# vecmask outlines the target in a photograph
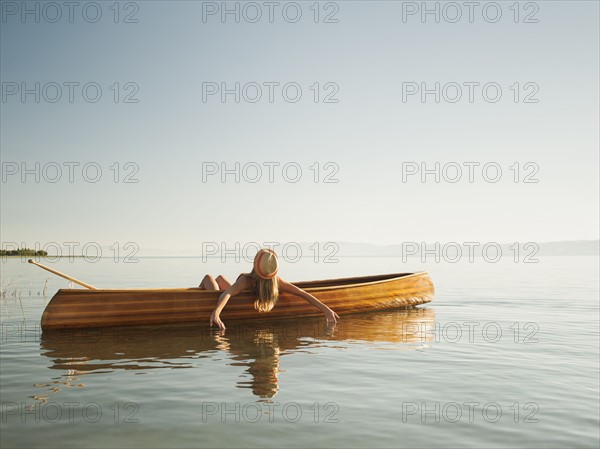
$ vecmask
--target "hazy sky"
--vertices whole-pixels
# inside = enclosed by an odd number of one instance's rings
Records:
[[[221,2],[177,1],[101,2],[82,2],[72,10],[62,2],[2,2],[1,34],[1,237],[3,242],[136,242],[141,248],[176,249],[200,247],[203,242],[327,241],[334,240],[388,244],[410,241],[536,241],[598,239],[599,230],[599,44],[598,1],[571,1],[505,2],[482,2],[472,11],[463,3],[427,2],[430,9],[439,8],[439,24],[434,14],[421,16],[421,2],[368,1],[312,2],[278,2],[270,12],[268,4],[239,2],[239,24],[234,13],[221,17]],[[430,174],[421,182],[421,163],[432,169],[440,163],[440,183]],[[457,168],[462,167],[462,179],[452,184]],[[222,162],[231,170],[222,183]],[[263,178],[251,183],[260,167]],[[33,12],[23,15],[23,4]],[[231,92],[221,98],[222,87]],[[226,3],[234,11],[236,2]]]

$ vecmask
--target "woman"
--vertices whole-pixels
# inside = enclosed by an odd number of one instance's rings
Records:
[[[278,268],[278,258],[274,251],[267,249],[260,249],[254,258],[253,269],[250,273],[242,273],[233,285],[223,277],[219,275],[215,280],[210,274],[204,277],[199,287],[208,290],[224,290],[220,296],[217,305],[210,318],[210,326],[214,323],[222,330],[227,329],[220,318],[220,314],[230,298],[245,290],[253,290],[256,296],[254,307],[261,313],[268,312],[275,306],[280,292],[289,293],[301,297],[324,313],[328,323],[335,324],[339,316],[311,294],[277,276]]]

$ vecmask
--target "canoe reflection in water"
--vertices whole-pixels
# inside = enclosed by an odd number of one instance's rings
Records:
[[[281,370],[281,358],[287,354],[326,347],[343,349],[355,345],[369,346],[375,349],[407,350],[426,347],[434,337],[435,315],[433,308],[414,308],[344,316],[335,326],[327,326],[322,318],[306,318],[294,320],[231,323],[224,336],[206,326],[158,326],[82,329],[71,329],[44,331],[41,342],[42,353],[51,360],[50,369],[64,370],[67,381],[89,374],[126,370],[141,372],[152,369],[165,368],[175,369],[196,367],[210,363],[211,358],[224,359],[221,352],[225,352],[231,366],[246,367],[245,372],[237,383],[238,388],[251,388],[255,396],[265,399],[274,397],[279,389],[279,374]]]

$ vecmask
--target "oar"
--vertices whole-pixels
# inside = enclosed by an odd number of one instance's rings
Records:
[[[66,279],[87,288],[93,290],[98,290],[97,288],[86,283],[78,280],[58,271],[39,263],[38,263],[31,259],[29,259],[28,262],[33,264],[41,268],[50,272]]]

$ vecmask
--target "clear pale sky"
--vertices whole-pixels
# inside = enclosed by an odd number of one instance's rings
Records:
[[[256,23],[227,16],[224,24],[216,13],[203,19],[203,2],[142,1],[127,9],[122,2],[117,24],[111,2],[100,2],[103,16],[95,23],[86,22],[77,8],[70,24],[68,7],[63,6],[61,20],[51,23],[57,11],[40,9],[40,24],[32,14],[22,17],[3,1],[0,37],[2,90],[0,143],[3,174],[1,189],[1,237],[3,242],[137,242],[141,248],[178,250],[198,247],[206,241],[342,241],[391,244],[409,241],[540,241],[598,239],[599,229],[599,7],[596,1],[536,1],[535,23],[524,23],[525,16],[535,11],[521,8],[517,24],[511,2],[500,2],[503,16],[495,23],[485,21],[479,8],[470,24],[466,5],[457,23],[414,15],[402,19],[403,2],[337,2],[338,12],[321,2],[319,23],[314,22],[313,2],[299,2],[303,15],[297,23],[287,23],[278,7],[270,24],[267,5],[259,1],[264,16]],[[474,183],[468,182],[466,168],[459,183],[434,182],[432,174],[423,184],[416,175],[401,182],[405,162],[436,164],[478,162]],[[203,183],[202,174],[205,162],[263,165],[263,178],[256,183],[212,176]],[[463,97],[457,103],[415,95],[402,102],[403,83],[448,86],[447,95],[455,96],[448,83],[463,85]],[[238,82],[247,86],[246,97],[254,97],[253,82],[263,86],[263,97],[257,103],[214,95],[203,101],[203,83],[226,83],[231,88]],[[303,96],[297,103],[285,102],[279,86],[270,104],[264,82],[299,83]],[[24,162],[33,170],[37,161],[48,170],[37,183],[33,176],[7,173]],[[512,164],[519,162],[521,179],[533,169],[523,169],[528,161],[539,167],[534,183],[513,182]],[[304,170],[298,183],[285,182],[280,167],[292,161]],[[480,167],[494,161],[504,170],[497,183],[485,182]],[[492,82],[501,86],[502,96],[496,104],[484,100],[480,86]],[[98,183],[86,182],[80,168],[91,161],[104,170]],[[83,100],[81,85],[98,82],[103,96],[95,103]],[[122,183],[127,162],[136,163],[138,183]],[[15,86],[33,89],[40,82],[40,103],[32,95],[10,94]],[[266,162],[278,162],[274,183],[268,183]],[[44,179],[55,175],[53,163],[63,167],[62,178],[54,184]],[[479,83],[472,103],[468,101],[466,83]],[[65,162],[80,163],[70,184]],[[336,183],[324,183],[323,177],[337,166]],[[124,103],[122,97],[137,88],[136,103]],[[337,85],[336,104],[322,101]],[[72,104],[65,83],[77,83]],[[62,86],[62,99],[52,103],[56,91],[53,82]],[[120,163],[120,182],[114,183],[114,162]],[[320,182],[314,182],[313,163],[320,164]],[[314,82],[319,82],[320,101],[313,102]],[[522,101],[535,89],[536,104]],[[119,100],[114,103],[114,82],[119,82]],[[514,83],[519,83],[519,102],[514,100]],[[331,12],[338,23],[322,23]],[[138,23],[122,23],[129,12]],[[255,176],[251,165],[246,174]]]

